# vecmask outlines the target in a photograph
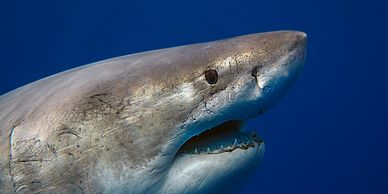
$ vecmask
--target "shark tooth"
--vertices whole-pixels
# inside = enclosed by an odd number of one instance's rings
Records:
[[[248,148],[248,144],[247,143],[243,143],[241,147],[246,148]]]
[[[197,147],[196,149],[195,147],[194,154],[199,154]]]
[[[207,148],[207,153],[211,153],[211,152],[210,148]]]
[[[234,140],[234,142],[232,147],[235,148],[238,146],[238,141],[236,137]]]

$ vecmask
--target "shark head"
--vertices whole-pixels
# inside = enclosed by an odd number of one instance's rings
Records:
[[[259,164],[264,152],[264,141],[253,132],[248,132],[244,127],[245,121],[267,112],[287,91],[296,80],[304,64],[306,45],[306,36],[303,32],[287,31],[279,31],[242,36],[228,39],[152,51],[115,58],[84,66],[55,75],[25,86],[0,97],[0,128],[11,129],[4,138],[10,138],[9,149],[10,154],[0,155],[11,162],[8,170],[13,178],[13,191],[79,193],[235,193]]]
[[[216,56],[217,59],[210,63],[203,64],[198,70],[198,75],[182,85],[182,91],[186,96],[182,99],[187,102],[195,101],[195,96],[200,96],[200,103],[196,102],[197,107],[189,113],[187,118],[182,124],[180,130],[169,142],[166,147],[166,151],[169,155],[174,157],[162,190],[168,193],[236,193],[244,182],[254,170],[260,162],[264,152],[264,141],[253,132],[248,131],[243,127],[246,120],[265,113],[284,95],[297,78],[302,68],[305,59],[306,35],[300,32],[283,31],[277,32],[249,35],[218,42],[211,43],[204,48],[211,55]]]
[[[303,66],[306,47],[306,36],[303,32],[285,31],[278,32],[263,33],[244,36],[223,40],[149,52],[132,58],[138,58],[142,64],[148,64],[135,69],[142,75],[142,82],[137,84],[131,96],[130,103],[139,116],[130,115],[127,119],[129,126],[141,122],[143,130],[137,133],[136,139],[132,145],[137,144],[137,152],[147,153],[148,160],[141,163],[141,170],[129,175],[122,176],[123,168],[119,168],[121,177],[130,177],[136,179],[126,185],[138,185],[132,192],[189,193],[207,193],[228,192],[235,193],[259,164],[264,152],[264,141],[254,133],[247,132],[243,127],[246,120],[265,113],[284,95],[297,78]],[[119,188],[115,184],[118,180],[114,178],[104,187]],[[152,65],[156,60],[158,65]],[[103,170],[108,168],[100,166]],[[144,55],[150,56],[145,59]]]

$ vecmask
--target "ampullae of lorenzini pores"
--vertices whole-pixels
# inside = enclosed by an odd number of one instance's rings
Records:
[[[290,30],[247,35],[222,40],[138,53],[106,60],[72,69],[37,81],[2,95],[0,101],[0,193],[167,193],[171,194],[190,193],[236,193],[257,167],[264,153],[264,140],[244,127],[244,122],[248,119],[264,114],[285,94],[300,74],[305,58],[306,34]]]

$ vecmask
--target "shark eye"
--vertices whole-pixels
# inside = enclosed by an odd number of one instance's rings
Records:
[[[209,69],[211,70],[206,70],[205,73],[205,77],[208,83],[211,84],[216,84],[218,79],[218,74],[216,70]]]

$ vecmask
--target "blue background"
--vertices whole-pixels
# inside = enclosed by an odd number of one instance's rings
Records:
[[[301,30],[308,34],[309,40],[306,65],[299,80],[281,102],[264,116],[250,121],[248,126],[258,131],[266,139],[266,153],[261,166],[243,190],[243,193],[259,193],[263,194],[282,193],[314,194],[357,193],[388,193],[388,46],[388,6],[382,1],[307,0],[227,1],[123,1],[41,1],[0,1],[0,95],[11,90],[33,81],[73,67],[116,56],[159,48],[213,40],[251,33],[285,29]]]

